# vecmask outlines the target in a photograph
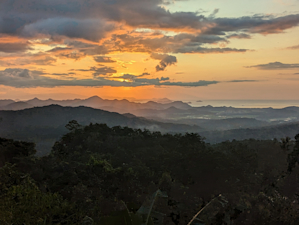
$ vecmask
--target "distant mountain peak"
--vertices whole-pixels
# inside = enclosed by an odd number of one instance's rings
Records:
[[[153,103],[157,104],[157,102],[153,101],[149,101],[146,103]]]
[[[103,99],[96,95],[91,97],[90,97],[85,100],[103,100]]]

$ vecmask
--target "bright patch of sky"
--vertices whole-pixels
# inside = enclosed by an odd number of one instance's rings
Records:
[[[174,4],[167,4],[166,7],[170,12],[187,11],[193,12],[196,11],[207,16],[213,13],[214,9],[220,9],[216,16],[217,17],[236,17],[249,16],[255,14],[278,14],[280,15],[288,12],[288,14],[293,13],[298,13],[299,9],[299,0],[245,0],[247,1],[241,0],[189,0],[187,1],[175,1]]]

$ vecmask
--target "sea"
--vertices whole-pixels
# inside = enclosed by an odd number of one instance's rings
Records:
[[[197,101],[191,101],[187,103],[191,105],[191,106],[195,107],[208,106],[219,107],[223,107],[246,108],[274,108],[278,109],[292,106],[296,106],[299,107],[299,100],[199,100]]]

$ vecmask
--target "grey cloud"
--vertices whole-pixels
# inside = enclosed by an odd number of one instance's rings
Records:
[[[26,36],[34,36],[39,33],[53,35],[61,35],[73,38],[83,38],[88,40],[97,41],[105,37],[107,32],[111,31],[116,28],[114,25],[101,20],[95,19],[83,19],[79,20],[68,18],[50,18],[45,20],[41,20],[24,26],[22,33]]]
[[[69,73],[52,73],[49,75],[60,76],[69,76]]]
[[[286,49],[296,50],[299,49],[299,45],[295,45],[297,46],[291,46]]]
[[[234,83],[247,82],[257,82],[257,80],[230,80],[232,81],[227,81],[230,82]]]
[[[48,52],[62,52],[70,50],[75,50],[72,48],[66,48],[60,47],[56,47],[52,49],[47,51]]]
[[[45,56],[40,57],[42,58],[34,58],[29,61],[28,59],[28,64],[44,65],[53,65],[51,64],[55,62],[58,61],[54,58],[50,56],[45,55]]]
[[[177,86],[192,87],[207,86],[212,84],[216,84],[220,82],[216,81],[209,81],[199,80],[201,81],[193,82],[165,82],[161,83],[162,85],[169,86]]]
[[[238,34],[240,33],[233,33],[235,34],[231,34],[227,36],[227,38],[231,38],[242,39],[249,39],[252,37],[250,35],[243,33]]]
[[[127,79],[133,81],[135,81],[137,78],[145,76],[150,75],[149,73],[143,73],[140,75],[126,74],[121,75],[123,76],[113,77],[110,78],[116,78]]]
[[[217,84],[217,81],[209,81],[187,82],[160,82],[159,78],[150,79],[140,78],[136,78],[130,82],[122,82],[101,77],[94,79],[69,79],[65,80],[59,79],[55,79],[44,76],[46,74],[42,71],[13,68],[9,68],[4,70],[0,71],[0,84],[8,86],[20,88],[37,87],[46,87],[69,86],[83,86],[96,87],[103,86],[126,87],[149,86],[147,85],[166,86],[176,86],[191,87],[206,86],[212,84]]]
[[[147,76],[151,74],[149,73],[145,72],[140,75],[139,76],[139,77],[143,76]]]
[[[19,52],[23,52],[29,50],[30,48],[30,44],[26,42],[23,42],[19,43],[0,43],[0,52],[11,53]]]
[[[90,67],[90,69],[80,69],[75,71],[82,71],[84,72],[91,71],[94,77],[97,77],[103,75],[112,74],[118,72],[112,67],[108,67],[104,66],[106,67]]]
[[[169,77],[162,77],[161,76],[160,81],[166,81],[170,79]]]
[[[252,33],[259,33],[264,34],[279,33],[285,30],[299,25],[299,14],[295,14],[293,15],[289,15],[276,18],[262,15],[263,16],[258,16],[234,18],[219,18],[212,20],[217,24],[213,27],[206,30],[205,33],[222,35],[226,32],[238,31],[242,31]]]
[[[113,35],[112,39],[103,43],[107,46],[114,46],[109,49],[118,51],[147,52],[149,53],[154,52],[158,52],[169,53],[174,52],[178,49],[185,47],[193,47],[191,48],[199,47],[203,44],[214,44],[220,42],[228,42],[227,39],[213,35],[191,34],[186,33],[182,33],[174,36],[169,36],[165,35],[161,37],[153,38],[146,37],[140,36],[135,36],[127,34],[117,35]]]
[[[106,46],[114,46],[109,49],[126,52],[146,52],[150,53],[152,52],[175,53],[199,53],[203,54],[208,53],[215,53],[238,52],[244,52],[248,49],[222,48],[212,48],[204,47],[203,44],[215,44],[220,42],[223,43],[228,43],[226,38],[219,37],[215,35],[189,34],[185,33],[183,33],[173,36],[165,36],[155,38],[151,38],[140,36],[132,36],[128,34],[118,35],[114,35],[112,39],[103,43]]]
[[[96,62],[101,63],[113,63],[117,61],[114,60],[110,58],[112,57],[100,56],[95,56],[93,57]]]
[[[159,64],[159,65],[156,66],[156,70],[157,72],[160,71],[164,71],[167,66],[172,65],[178,62],[177,61],[177,60],[175,56],[173,56],[165,54],[152,53],[150,57],[154,59],[161,60]]]
[[[215,9],[209,17],[212,18],[214,18],[219,11],[219,9]]]
[[[290,69],[299,68],[299,64],[286,64],[279,62],[270,62],[272,63],[264,64],[255,65],[251,66],[247,66],[246,68],[256,68],[262,70],[273,70]]]
[[[63,35],[71,37],[84,38],[91,40],[100,40],[108,31],[115,29],[114,25],[107,24],[107,20],[116,23],[123,23],[135,28],[137,27],[157,29],[179,29],[190,30],[201,33],[223,35],[227,32],[240,31],[265,34],[281,32],[298,25],[299,21],[299,14],[290,15],[278,17],[270,17],[266,15],[258,15],[235,18],[215,18],[217,10],[211,15],[207,17],[196,12],[176,12],[172,13],[161,6],[165,2],[161,0],[125,0],[117,0],[113,2],[104,0],[93,0],[89,1],[83,0],[51,0],[53,1],[41,0],[37,1],[31,0],[16,0],[12,1],[1,1],[0,6],[0,32],[8,34],[17,34],[30,35],[34,32],[56,35]]]
[[[240,52],[244,52],[248,51],[248,49],[244,49],[228,48],[209,48],[194,46],[185,46],[183,47],[176,50],[175,49],[175,53],[199,53],[203,54],[212,53],[225,53]]]
[[[78,60],[86,56],[86,53],[82,52],[79,50],[72,48],[68,47],[64,48],[60,47],[56,47],[52,49],[47,51],[48,52],[52,52],[56,57],[61,58],[66,58]]]
[[[87,43],[80,41],[76,40],[66,39],[64,42],[64,44],[68,46],[72,49],[76,49],[79,51],[85,53],[83,54],[93,55],[106,54],[112,50],[108,50],[105,42],[104,45],[100,45],[96,44]]]
[[[0,57],[0,65],[3,66],[9,67],[12,66],[20,66],[32,64],[35,65],[52,65],[57,61],[56,58],[44,53],[38,53],[36,54],[29,54],[13,55]]]
[[[73,51],[74,52],[70,52],[62,53],[58,54],[57,57],[62,58],[66,58],[78,60],[86,56],[86,54],[81,52]]]

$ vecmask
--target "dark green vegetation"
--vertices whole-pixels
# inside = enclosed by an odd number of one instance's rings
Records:
[[[107,224],[112,225],[127,224],[134,225],[149,224],[186,225],[201,208],[206,207],[191,224],[245,224],[298,224],[299,220],[299,169],[298,165],[299,145],[299,134],[294,142],[288,139],[262,141],[253,139],[241,141],[228,141],[214,145],[206,144],[201,136],[191,133],[173,135],[119,126],[111,128],[104,124],[91,124],[84,127],[73,121],[66,125],[70,132],[64,135],[53,147],[50,155],[43,157],[36,157],[34,144],[6,139],[0,139],[0,224]]]
[[[292,122],[273,125],[253,119],[243,118],[238,118],[219,120],[199,120],[199,126],[190,124],[198,124],[192,120],[181,120],[181,122],[186,124],[178,124],[171,120],[167,122],[161,122],[140,117],[137,117],[131,114],[123,114],[85,107],[64,107],[57,105],[51,105],[49,106],[39,107],[16,111],[0,111],[0,136],[5,138],[36,143],[37,155],[41,156],[49,153],[53,145],[60,137],[68,132],[64,125],[71,120],[75,120],[84,125],[88,125],[90,122],[95,123],[105,123],[110,127],[119,125],[142,129],[145,128],[152,131],[159,131],[163,133],[179,133],[192,132],[197,133],[206,138],[206,142],[211,143],[216,143],[228,140],[242,140],[252,138],[265,140],[275,138],[279,139],[285,136],[293,137],[298,133],[299,127],[299,122]],[[251,124],[251,128],[233,129],[233,127],[245,127]],[[281,115],[284,115],[285,110],[281,110]],[[202,107],[201,110],[206,108],[211,109],[208,107]],[[252,109],[254,113],[257,109]],[[214,110],[219,109],[211,107]],[[171,117],[170,113],[168,116]]]
[[[198,126],[194,126],[182,124],[175,124],[159,122],[139,117],[129,114],[122,114],[86,107],[64,107],[57,105],[51,105],[49,106],[39,107],[16,111],[0,111],[0,136],[17,140],[34,142],[37,146],[38,155],[45,155],[49,153],[53,145],[62,135],[67,133],[65,126],[70,120],[75,120],[84,125],[88,125],[90,122],[95,123],[104,123],[110,126],[127,126],[135,128],[145,128],[153,130],[159,130],[162,132],[197,132],[201,130]]]

